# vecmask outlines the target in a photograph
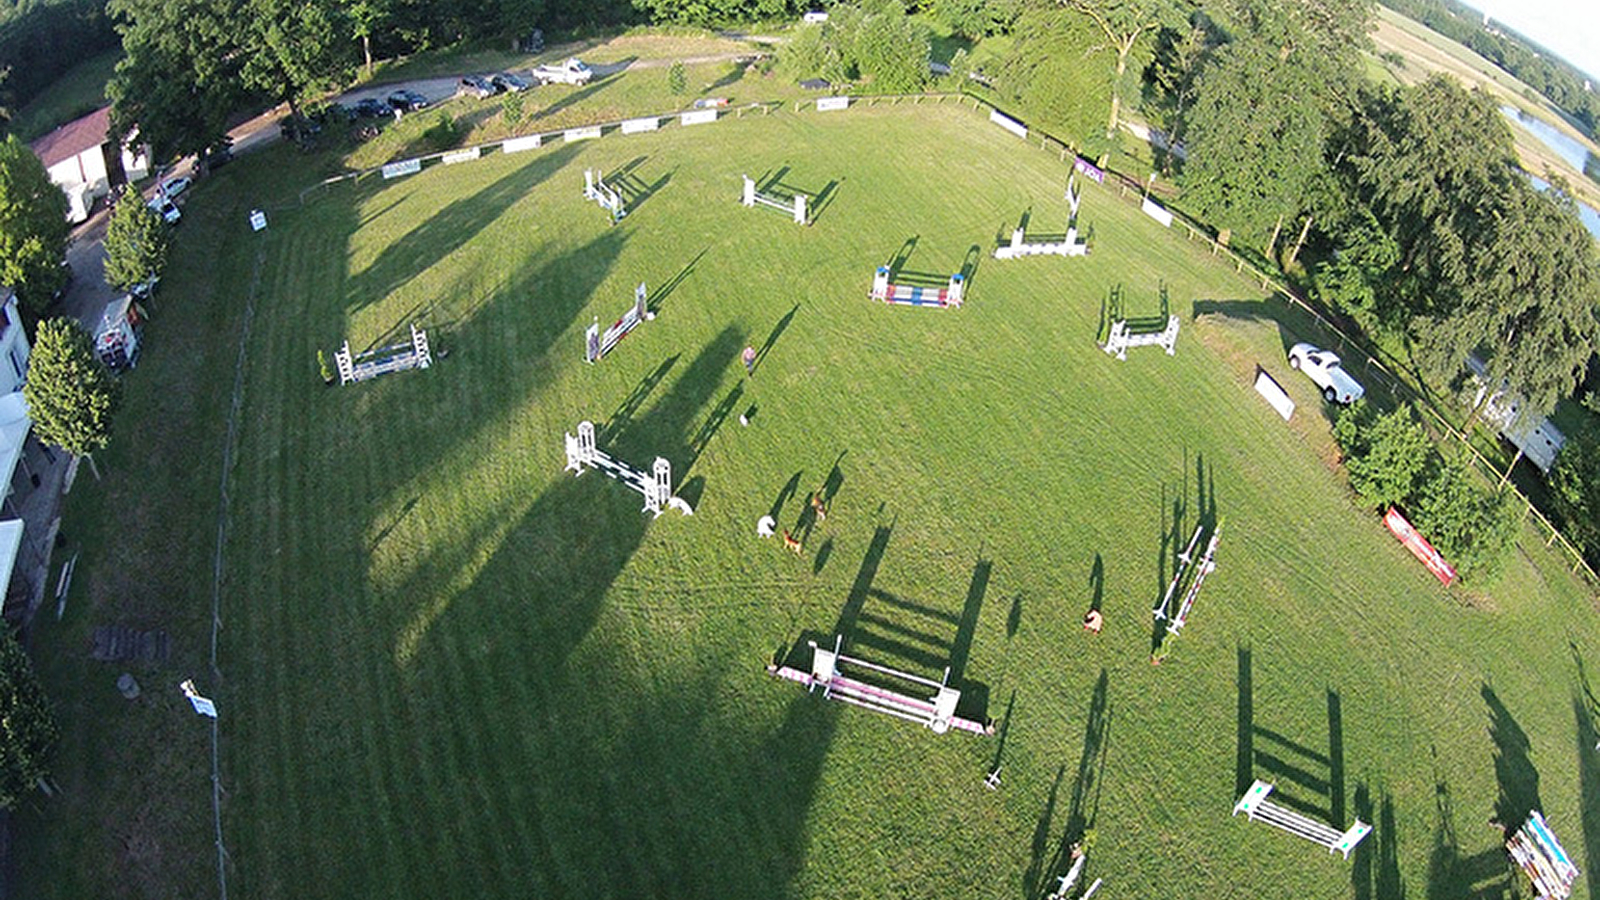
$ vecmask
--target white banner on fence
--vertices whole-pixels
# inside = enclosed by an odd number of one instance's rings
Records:
[[[686,126],[696,124],[711,123],[717,121],[717,110],[713,109],[708,109],[682,113],[680,117],[681,124]]]
[[[601,126],[592,126],[584,128],[569,129],[564,132],[564,141],[571,142],[590,139],[596,139],[601,137]]]
[[[421,170],[421,162],[418,158],[383,165],[382,173],[383,179],[390,179],[416,173]]]
[[[508,139],[502,143],[502,153],[514,153],[539,148],[541,144],[541,135],[536,135]]]
[[[659,117],[649,117],[623,121],[621,125],[621,133],[628,134],[655,131],[659,126]]]
[[[1028,134],[1028,128],[1021,123],[1002,114],[996,110],[991,110],[989,120],[1021,138],[1026,138]]]
[[[1098,183],[1103,184],[1105,177],[1104,172],[1087,160],[1077,156],[1074,165],[1075,170],[1094,180]]]
[[[1258,369],[1258,374],[1254,385],[1255,389],[1278,413],[1285,421],[1289,421],[1296,406],[1279,384],[1264,370]]]
[[[817,111],[834,111],[847,109],[849,105],[849,97],[835,97],[819,98],[816,103],[816,107]]]
[[[477,146],[470,148],[444,154],[441,158],[442,163],[448,165],[475,160],[480,157],[480,150]]]
[[[1172,214],[1158,204],[1146,197],[1143,201],[1141,208],[1144,213],[1165,227],[1170,227],[1173,220]]]

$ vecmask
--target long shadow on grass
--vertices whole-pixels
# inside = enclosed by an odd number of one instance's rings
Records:
[[[424,220],[409,232],[385,248],[367,268],[348,279],[344,287],[346,306],[355,309],[380,300],[394,290],[474,239],[482,229],[494,222],[532,189],[561,169],[575,155],[572,148],[562,147],[508,172],[471,195],[457,199]]]
[[[1580,787],[1582,836],[1590,897],[1600,897],[1600,853],[1600,748],[1600,736],[1596,730],[1593,697],[1589,694],[1585,678],[1582,696],[1574,696],[1573,706],[1577,729],[1576,748]]]
[[[1342,704],[1339,693],[1331,689],[1325,691],[1328,722],[1328,748],[1327,753],[1256,723],[1253,702],[1252,649],[1241,645],[1236,651],[1238,696],[1236,727],[1237,748],[1235,774],[1235,797],[1242,796],[1254,782],[1258,770],[1275,785],[1271,799],[1278,805],[1295,809],[1306,815],[1324,820],[1341,830],[1347,827],[1345,801],[1345,766],[1343,752]],[[1357,815],[1365,821],[1373,821],[1358,811]]]
[[[1096,824],[1103,778],[1109,752],[1109,730],[1112,716],[1108,698],[1108,672],[1102,667],[1092,696],[1086,720],[1083,746],[1069,802],[1066,820],[1056,847],[1048,863],[1042,867],[1043,877],[1041,883],[1033,886],[1029,896],[1045,897],[1051,892],[1052,884],[1067,873],[1073,863],[1072,850]],[[1092,881],[1086,871],[1080,878],[1080,884]]]
[[[1484,683],[1480,692],[1487,706],[1490,720],[1490,736],[1495,746],[1494,764],[1499,791],[1495,807],[1495,820],[1511,832],[1520,827],[1531,811],[1542,808],[1539,796],[1539,775],[1531,760],[1531,745],[1528,737],[1489,684]]]
[[[1400,875],[1398,841],[1393,798],[1385,791],[1375,811],[1369,789],[1365,784],[1358,784],[1354,792],[1354,803],[1357,817],[1363,821],[1373,823],[1373,830],[1356,849],[1352,869],[1353,894],[1356,900],[1405,900],[1405,887]]]
[[[1434,750],[1435,797],[1437,820],[1434,836],[1434,845],[1429,862],[1427,893],[1428,900],[1488,900],[1504,896],[1509,883],[1508,857],[1502,846],[1496,843],[1486,849],[1470,855],[1463,851],[1455,822],[1456,818],[1451,790],[1439,767],[1436,748]],[[1362,893],[1362,883],[1357,880],[1356,900],[1368,900],[1373,893]],[[1358,801],[1363,800],[1361,788],[1356,796]]]

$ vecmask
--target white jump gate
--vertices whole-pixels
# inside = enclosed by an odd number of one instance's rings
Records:
[[[411,328],[411,341],[406,344],[399,344],[367,351],[360,354],[353,354],[348,340],[344,341],[342,347],[334,354],[341,385],[368,380],[384,374],[417,368],[424,369],[431,367],[431,354],[426,332],[412,323]]]
[[[586,169],[584,173],[585,181],[584,198],[595,202],[610,214],[612,224],[615,224],[628,214],[625,205],[619,192],[612,187],[605,184],[602,171]]]
[[[1170,315],[1165,328],[1160,332],[1132,333],[1127,320],[1120,320],[1113,323],[1104,349],[1107,354],[1113,355],[1119,360],[1125,360],[1127,348],[1144,346],[1161,346],[1169,356],[1175,355],[1175,343],[1180,329],[1180,318],[1176,315]]]
[[[1060,242],[1027,243],[1023,227],[1019,227],[1013,231],[1010,245],[996,248],[993,256],[997,259],[1010,259],[1028,256],[1055,255],[1070,257],[1087,255],[1089,251],[1088,243],[1077,241],[1077,217],[1081,199],[1081,190],[1074,192],[1074,179],[1070,174],[1066,195],[1071,208],[1071,215],[1065,239]]]
[[[622,339],[642,322],[651,320],[655,317],[647,309],[647,286],[642,282],[636,287],[635,302],[624,315],[602,333],[597,318],[585,332],[585,358],[587,363],[593,364],[609,353]]]
[[[993,734],[990,726],[955,715],[961,692],[948,686],[949,670],[937,681],[844,655],[840,651],[843,636],[836,636],[834,647],[829,651],[810,641],[813,656],[809,672],[786,666],[768,665],[768,674],[804,685],[812,691],[821,686],[824,697],[921,724],[938,734],[943,734],[952,728],[980,735]],[[935,691],[934,695],[926,699],[849,677],[840,672],[840,665],[848,665]]]
[[[566,469],[581,475],[585,466],[598,470],[643,495],[644,503],[642,511],[651,512],[658,518],[667,506],[677,508],[686,515],[693,515],[687,503],[671,495],[671,463],[663,457],[656,457],[649,474],[617,460],[597,448],[593,423],[586,420],[579,424],[576,437],[569,433],[565,435]]]
[[[1340,852],[1345,859],[1371,830],[1372,826],[1357,819],[1347,831],[1341,832],[1326,824],[1272,803],[1266,800],[1274,785],[1257,779],[1234,807],[1233,815],[1244,812],[1250,820],[1263,822],[1327,848],[1331,852]]]
[[[789,203],[782,202],[773,196],[759,192],[754,181],[747,176],[742,176],[743,182],[742,205],[746,207],[764,206],[787,213],[792,213],[794,224],[807,225],[807,200],[804,194],[796,194]]]
[[[1213,531],[1205,551],[1198,564],[1195,578],[1184,596],[1176,613],[1170,620],[1166,630],[1172,634],[1179,634],[1199,595],[1205,579],[1216,567],[1215,555],[1219,540],[1221,524],[1220,521]],[[1160,605],[1153,613],[1157,620],[1167,619],[1171,599],[1194,562],[1193,554],[1203,529],[1203,525],[1198,525],[1186,549],[1179,556],[1179,565],[1171,580]]]

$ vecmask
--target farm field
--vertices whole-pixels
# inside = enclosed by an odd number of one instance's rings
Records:
[[[229,891],[245,897],[1042,897],[1067,868],[1069,843],[1091,832],[1085,882],[1104,877],[1103,897],[1456,897],[1515,883],[1486,821],[1541,807],[1584,872],[1600,846],[1600,773],[1583,664],[1600,641],[1591,595],[1533,540],[1495,583],[1446,592],[1347,494],[1314,388],[1283,362],[1287,345],[1317,336],[1231,269],[1106,190],[1088,185],[1080,223],[1090,256],[994,261],[989,251],[1026,213],[1033,234],[1066,230],[1065,166],[959,106],[926,104],[760,116],[542,149],[330,188],[301,206],[280,198],[266,232],[249,234],[242,211],[273,199],[288,152],[238,161],[237,192],[185,221],[214,232],[175,263],[156,319],[171,337],[129,378],[126,420],[167,422],[163,441],[118,440],[100,461],[107,479],[79,489],[82,600],[41,627],[43,677],[105,685],[71,692],[65,771],[121,773],[109,799],[84,774],[55,805],[24,812],[23,896],[214,896],[208,737],[169,683],[193,674],[220,704]],[[834,703],[764,674],[767,663],[840,633],[852,654],[937,679],[947,666],[970,715],[996,721],[996,735],[944,734]],[[145,679],[149,700],[129,706],[80,649],[95,625],[179,606],[173,630],[208,635],[217,491],[240,329],[247,323],[215,676],[199,639]],[[598,473],[564,474],[562,434],[592,419],[601,448],[637,465],[665,455],[695,516],[641,516],[639,496]],[[1153,667],[1151,611],[1199,519],[1222,521],[1219,562],[1170,658]],[[1275,781],[1282,802],[1342,826],[1357,815],[1376,828],[1351,861],[1228,812],[1254,777]],[[320,383],[316,352],[392,344],[415,321],[429,330],[435,365],[344,388]],[[894,259],[933,283],[966,269],[968,300],[960,310],[894,308],[865,299],[874,267]],[[1176,357],[1142,347],[1118,363],[1094,344],[1114,303],[1134,317],[1181,316]],[[620,317],[644,280],[657,313],[596,366],[582,361],[584,328]],[[741,172],[812,196],[813,226],[737,205]],[[584,168],[601,168],[632,202],[620,225],[580,196]],[[1288,426],[1249,389],[1260,364],[1300,403]],[[767,512],[806,538],[800,558],[754,530]],[[806,526],[804,498],[821,489],[833,496],[826,519]],[[1092,603],[1105,610],[1106,632],[1088,636],[1078,624]],[[184,823],[170,835],[138,831],[138,816]],[[752,379],[738,362],[745,345],[762,351]]]

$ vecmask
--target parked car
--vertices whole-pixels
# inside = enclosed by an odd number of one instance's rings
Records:
[[[406,111],[415,111],[426,107],[430,104],[423,95],[411,90],[397,90],[388,95],[387,100],[391,108]]]
[[[529,86],[527,82],[514,74],[506,73],[497,73],[489,79],[491,83],[497,90],[505,92],[516,93],[526,90]]]
[[[187,176],[178,176],[180,177],[169,179],[161,184],[161,189],[169,199],[176,198],[186,191],[192,185],[192,179]]]
[[[1336,355],[1329,351],[1320,349],[1308,343],[1297,343],[1289,352],[1288,359],[1290,366],[1306,374],[1322,391],[1324,398],[1330,402],[1345,404],[1353,403],[1364,395],[1364,387],[1345,371]]]
[[[222,144],[204,151],[198,155],[196,169],[202,173],[211,171],[225,165],[233,159],[231,147],[231,139],[224,138]]]
[[[355,115],[359,117],[370,118],[390,116],[393,109],[383,101],[375,97],[370,97],[356,101],[352,108]]]
[[[575,85],[587,84],[593,77],[593,71],[579,59],[571,58],[559,64],[539,66],[532,71],[532,76],[535,81],[541,83],[559,83]]]
[[[477,76],[465,76],[459,82],[457,88],[458,93],[470,95],[479,99],[483,99],[493,96],[497,90],[486,80]]]
[[[161,216],[166,223],[174,225],[181,220],[181,211],[171,200],[159,193],[147,200],[147,205]]]

